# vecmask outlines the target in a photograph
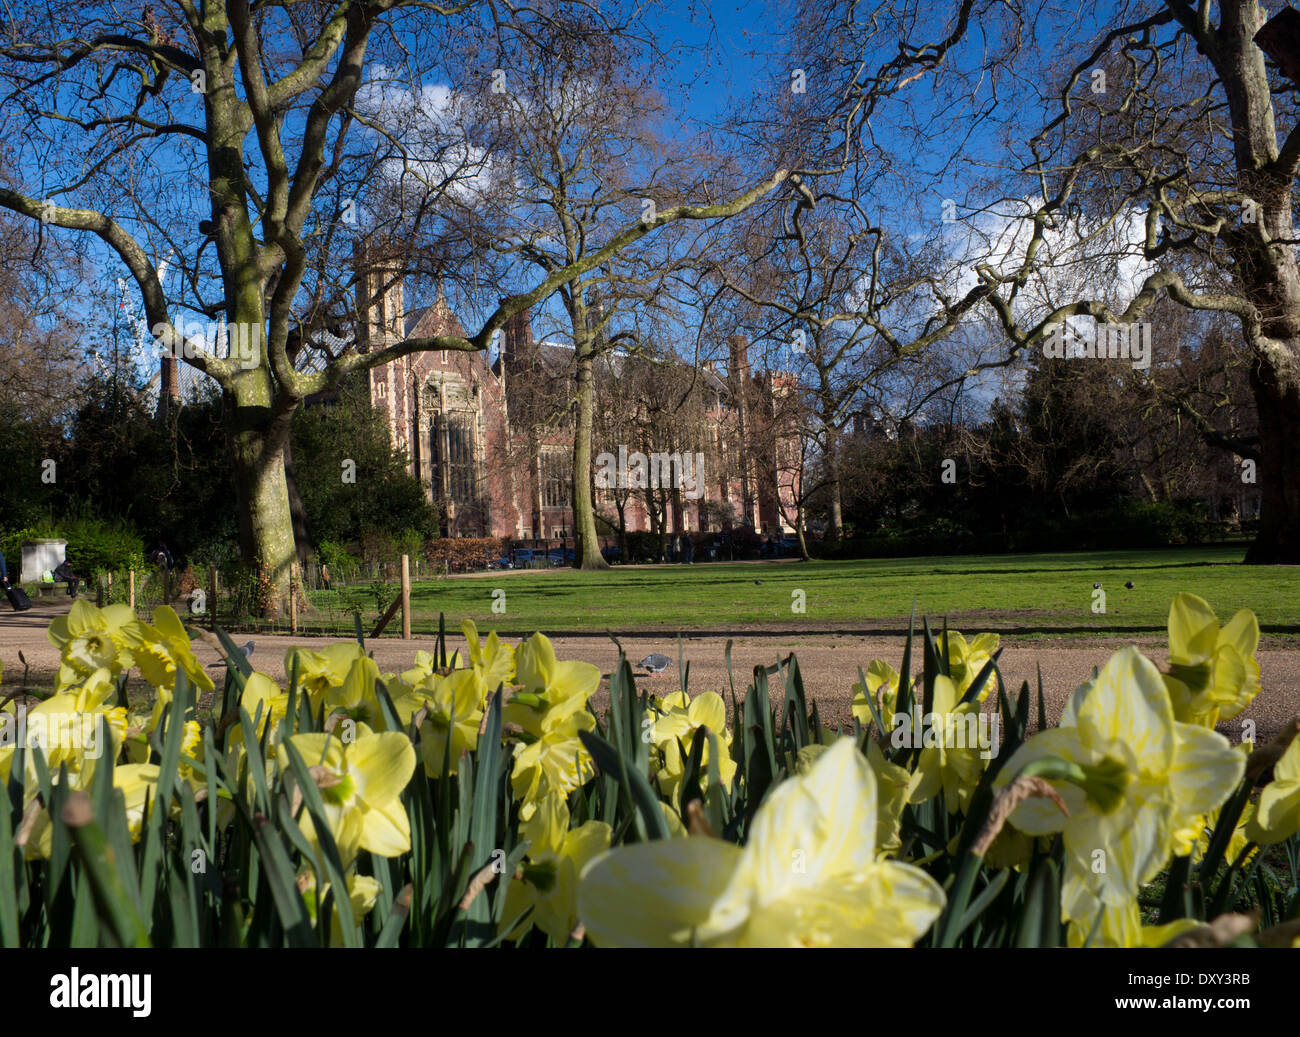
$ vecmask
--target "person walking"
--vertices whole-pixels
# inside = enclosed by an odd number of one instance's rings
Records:
[[[11,585],[9,580],[6,561],[3,552],[0,552],[0,587],[15,611],[24,611],[32,608],[30,599],[20,586]]]

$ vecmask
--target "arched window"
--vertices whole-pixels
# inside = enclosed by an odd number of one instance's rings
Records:
[[[476,457],[475,414],[467,411],[453,411],[446,414],[436,414],[431,425],[431,449],[435,487],[445,486],[449,501],[461,507],[477,504],[479,497],[476,472]]]

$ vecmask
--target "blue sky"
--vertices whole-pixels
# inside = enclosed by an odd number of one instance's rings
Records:
[[[743,109],[758,94],[783,87],[788,72],[785,35],[793,12],[787,1],[738,3],[733,1],[669,6],[649,14],[660,47],[670,55],[670,65],[658,71],[666,94],[679,108],[688,123],[719,124],[737,105]],[[940,119],[940,106],[927,77],[907,88],[907,97],[919,119],[938,135],[932,151],[918,147],[914,135],[891,123],[888,110],[876,121],[877,137],[898,163],[936,174],[932,189],[913,196],[866,199],[869,212],[885,215],[897,228],[912,215],[921,220],[937,219],[942,198],[951,196],[963,207],[967,182],[980,173],[978,160],[999,157],[992,134],[1010,118],[1032,116],[1032,107],[999,109],[987,115],[988,133],[969,140],[961,106]],[[1111,5],[1080,4],[1068,34],[1064,25],[1038,24],[1038,36],[1050,46],[1058,35],[1086,36]],[[940,175],[938,169],[956,143],[961,142],[977,163],[963,163]],[[984,48],[998,43],[973,33],[955,62],[978,59]],[[123,272],[112,256],[100,266],[109,281]],[[929,35],[937,36],[946,28],[938,18],[921,28]],[[463,322],[472,327],[478,314],[462,313]],[[1034,93],[1035,83],[1021,83],[1021,89]],[[1046,82],[1036,87],[1047,93],[1051,86]],[[938,5],[946,17],[951,4]]]

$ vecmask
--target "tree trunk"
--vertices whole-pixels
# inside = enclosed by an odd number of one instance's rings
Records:
[[[826,442],[827,446],[826,459],[829,497],[829,519],[827,533],[827,540],[832,543],[838,543],[842,537],[843,521],[842,517],[843,505],[843,494],[838,439],[833,428],[827,428]],[[802,529],[800,534],[802,546]]]
[[[1261,523],[1258,538],[1246,555],[1248,563],[1300,563],[1300,273],[1294,248],[1293,195],[1295,172],[1278,170],[1278,126],[1264,56],[1253,39],[1267,17],[1261,6],[1249,0],[1237,0],[1222,6],[1222,23],[1217,41],[1218,53],[1211,55],[1221,75],[1232,121],[1234,154],[1242,192],[1259,204],[1258,233],[1240,233],[1235,250],[1236,275],[1247,299],[1261,318],[1258,328],[1247,336],[1256,353],[1251,379],[1258,414],[1260,446]]]
[[[297,487],[290,435],[284,446],[284,463],[297,560],[301,571],[306,571],[311,547],[311,540],[306,510]]]
[[[275,618],[285,606],[289,592],[290,565],[295,559],[293,523],[285,470],[285,453],[293,412],[275,414],[270,404],[271,394],[268,371],[261,367],[239,373],[225,399],[229,415],[231,459],[243,560],[260,582],[258,609],[263,618]]]
[[[1261,517],[1257,538],[1248,551],[1245,560],[1248,564],[1300,564],[1300,359],[1300,349],[1285,351],[1278,349],[1277,355],[1281,363],[1275,365],[1263,356],[1256,363],[1251,377],[1258,414],[1260,443],[1259,482],[1261,493]]]
[[[594,410],[594,353],[584,336],[579,335],[576,362],[576,402],[577,406],[572,471],[575,554],[574,567],[584,570],[599,570],[610,568],[600,552],[596,528],[592,493],[591,462]]]
[[[626,497],[620,502],[616,491],[614,500],[619,522],[618,539],[621,563],[628,563],[627,527],[626,510],[628,501]]]

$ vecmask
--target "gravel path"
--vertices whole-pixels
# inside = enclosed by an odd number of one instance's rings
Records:
[[[742,695],[756,665],[772,666],[782,657],[796,650],[807,695],[827,723],[850,723],[851,686],[857,678],[857,669],[880,657],[897,668],[901,662],[904,638],[837,634],[833,635],[768,636],[746,632],[733,638],[732,662],[738,693]],[[1026,679],[1036,688],[1036,666],[1041,666],[1049,724],[1055,721],[1069,695],[1095,666],[1100,666],[1121,643],[1029,640],[1006,637],[1000,662],[1005,681],[1014,693]],[[40,602],[29,612],[18,614],[0,606],[0,659],[4,666],[4,689],[11,689],[24,670],[17,653],[21,650],[35,674],[56,670],[59,656],[44,634],[51,619],[68,608],[67,598],[54,602]],[[1259,653],[1263,690],[1245,715],[1255,722],[1257,741],[1269,740],[1290,717],[1300,714],[1300,650],[1273,645],[1266,637]],[[730,693],[724,657],[725,637],[684,638],[684,656],[690,664],[690,688],[694,692],[709,690]],[[624,649],[634,662],[655,651],[672,657],[675,662],[656,678],[638,672],[638,686],[662,694],[678,689],[676,639],[661,635],[621,639]],[[607,636],[555,638],[558,657],[591,661],[607,674],[617,662],[617,650]],[[433,650],[435,640],[383,638],[368,643],[382,672],[408,669],[417,649]],[[255,635],[254,667],[284,682],[283,654],[288,647],[311,639]],[[1142,638],[1135,643],[1157,664],[1163,664],[1165,648],[1160,638]],[[212,648],[196,639],[196,656],[206,664],[215,664],[219,657]],[[1234,742],[1241,738],[1240,718],[1219,728]],[[598,707],[608,702],[604,683],[595,701]],[[781,696],[779,677],[773,676],[772,698]],[[234,640],[243,644],[249,636],[240,634]],[[449,648],[461,644],[458,633]]]

